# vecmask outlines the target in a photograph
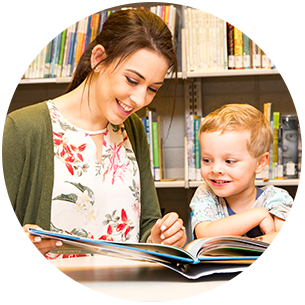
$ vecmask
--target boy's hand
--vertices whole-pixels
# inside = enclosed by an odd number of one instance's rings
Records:
[[[177,213],[172,212],[167,214],[161,219],[159,219],[151,230],[151,234],[149,238],[154,243],[159,243],[169,245],[173,245],[178,247],[182,247],[186,241],[186,234],[182,219],[180,219]]]
[[[276,230],[275,226],[275,222],[273,218],[269,212],[266,209],[262,208],[258,208],[261,209],[262,215],[262,219],[259,225],[259,226],[261,230],[264,235],[274,233]]]

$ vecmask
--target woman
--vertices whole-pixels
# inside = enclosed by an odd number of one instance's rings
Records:
[[[77,67],[71,84],[66,94],[51,101],[45,102],[16,111],[7,117],[3,139],[3,166],[8,193],[16,214],[32,242],[44,255],[61,244],[53,240],[42,240],[29,234],[28,228],[37,226],[99,239],[121,241],[161,243],[182,246],[186,240],[183,224],[176,213],[170,213],[161,218],[159,205],[150,168],[149,153],[146,137],[142,124],[135,112],[150,103],[163,83],[168,68],[177,73],[177,63],[170,31],[161,19],[147,10],[127,10],[114,12],[107,19],[100,34],[96,38],[86,49]]]

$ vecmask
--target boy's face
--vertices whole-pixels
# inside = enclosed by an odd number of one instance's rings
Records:
[[[207,185],[211,187],[215,194],[220,197],[224,197],[227,199],[232,196],[237,199],[236,196],[245,195],[252,192],[255,187],[255,177],[258,172],[258,159],[250,155],[247,148],[247,142],[250,136],[250,132],[246,131],[238,132],[234,131],[221,134],[218,130],[217,132],[205,132],[200,135],[201,157],[201,174]]]

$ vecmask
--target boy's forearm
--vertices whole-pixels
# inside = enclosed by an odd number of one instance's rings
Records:
[[[255,208],[250,210],[227,217],[217,220],[213,222],[205,222],[199,223],[196,227],[196,234],[197,238],[211,237],[215,236],[230,235],[235,235],[239,236],[243,235],[253,228],[260,224],[261,222],[269,216],[270,217],[269,213],[266,209],[262,208]]]

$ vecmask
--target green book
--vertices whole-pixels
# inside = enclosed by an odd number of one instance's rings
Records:
[[[159,143],[159,139],[158,122],[152,122],[152,128],[153,152],[153,156],[154,174],[154,180],[156,181],[160,181],[160,156]]]

